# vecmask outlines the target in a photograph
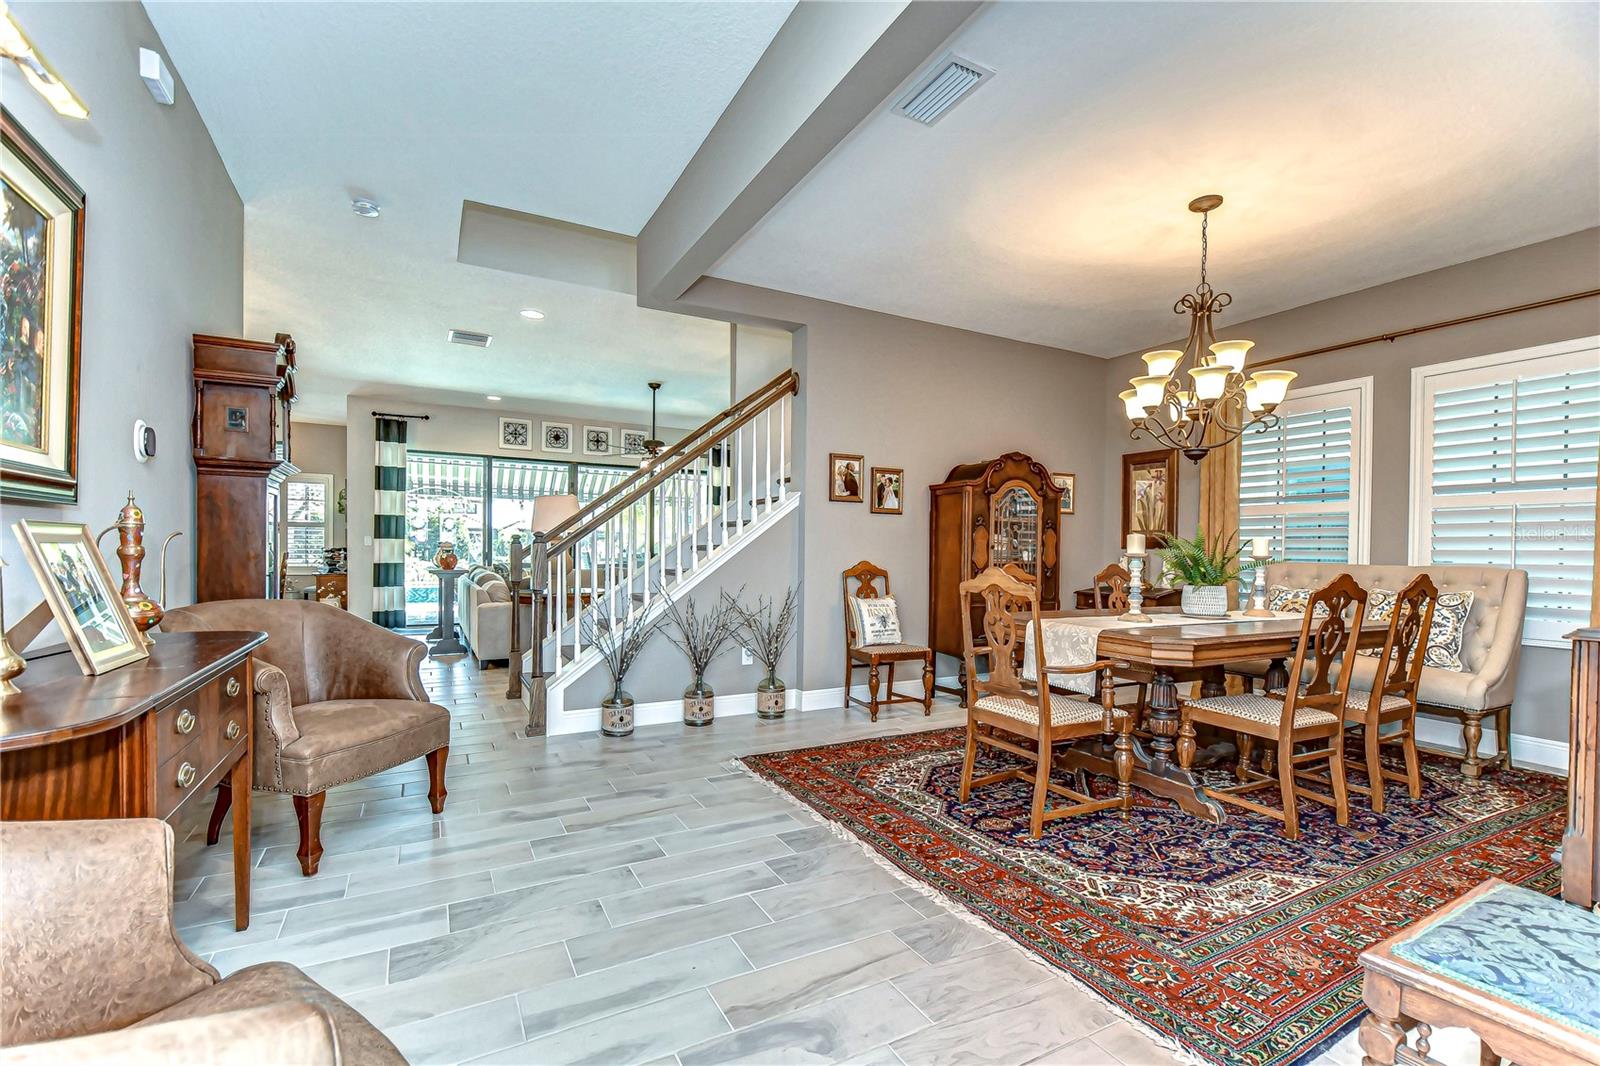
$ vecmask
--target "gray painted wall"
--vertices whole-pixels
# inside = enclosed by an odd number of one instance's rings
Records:
[[[346,426],[314,423],[295,423],[292,428],[293,462],[303,473],[325,474],[333,477],[333,494],[336,501],[339,491],[347,487],[347,435]],[[346,517],[334,511],[331,547],[343,546],[346,541]]]
[[[68,507],[5,505],[0,553],[7,561],[4,611],[13,622],[41,596],[9,529],[18,518],[82,522],[97,531],[111,524],[130,489],[146,511],[151,541],[179,529],[187,535],[174,545],[169,583],[173,605],[191,602],[193,591],[194,471],[188,452],[190,336],[195,332],[238,336],[242,329],[242,203],[177,72],[177,101],[171,108],[156,104],[137,75],[137,48],[163,48],[141,5],[130,3],[18,3],[10,5],[18,21],[91,111],[87,121],[60,117],[25,83],[12,63],[0,63],[0,94],[20,123],[84,190],[87,200],[79,439],[79,504]],[[159,434],[159,455],[145,465],[132,454],[132,424],[137,417],[151,423]],[[145,591],[157,591],[157,567],[152,559],[145,571]],[[39,639],[41,644],[61,639],[53,627]]]
[[[1502,307],[1600,287],[1600,230],[1592,229],[1250,321],[1224,324],[1218,336],[1250,338],[1258,343],[1252,355],[1265,358]],[[1600,301],[1589,299],[1283,364],[1299,374],[1296,387],[1371,376],[1374,383],[1371,563],[1403,563],[1407,560],[1410,469],[1410,371],[1414,367],[1600,334]],[[1564,650],[1524,647],[1512,732],[1564,742],[1568,736],[1567,654]],[[1154,444],[1130,441],[1120,408],[1108,422],[1103,497],[1080,485],[1083,498],[1102,498],[1101,539],[1109,551],[1116,544],[1120,528],[1119,500],[1122,453],[1151,449]],[[1107,411],[1129,378],[1144,371],[1138,354],[1154,348],[1179,346],[1181,341],[1153,337],[1151,345],[1107,363],[1101,392]],[[1180,529],[1193,530],[1198,516],[1199,483],[1196,467],[1180,459]]]

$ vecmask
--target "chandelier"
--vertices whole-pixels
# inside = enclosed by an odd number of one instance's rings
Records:
[[[1262,370],[1246,375],[1243,367],[1254,342],[1242,339],[1217,341],[1213,329],[1213,316],[1231,303],[1231,295],[1214,291],[1207,280],[1208,213],[1221,205],[1224,198],[1213,194],[1191,200],[1189,210],[1202,215],[1200,280],[1196,288],[1175,303],[1173,312],[1191,316],[1185,347],[1144,353],[1147,375],[1131,378],[1132,389],[1119,393],[1131,426],[1130,437],[1137,439],[1141,433],[1198,463],[1213,448],[1230,443],[1251,427],[1271,428],[1280,422],[1274,411],[1283,402],[1295,371]]]

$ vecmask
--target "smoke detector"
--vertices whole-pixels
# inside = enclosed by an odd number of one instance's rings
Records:
[[[447,333],[448,340],[452,343],[483,348],[487,348],[492,340],[492,335],[476,331],[453,329]]]
[[[907,94],[892,108],[893,112],[927,125],[934,124],[977,87],[980,83],[993,75],[993,70],[952,53],[947,53],[916,81]]]

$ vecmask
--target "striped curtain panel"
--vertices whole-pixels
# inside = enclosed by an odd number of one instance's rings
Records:
[[[406,551],[406,511],[407,423],[401,419],[377,417],[375,421],[375,441],[372,620],[377,624],[393,630],[406,625],[404,566]]]

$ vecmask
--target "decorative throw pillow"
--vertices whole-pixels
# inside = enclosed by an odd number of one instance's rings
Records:
[[[1458,672],[1465,669],[1460,657],[1465,633],[1465,625],[1470,615],[1475,593],[1469,592],[1441,592],[1437,599],[1423,660],[1425,666]],[[1367,613],[1369,621],[1387,623],[1391,620],[1397,600],[1397,592],[1379,589],[1370,592]],[[1375,657],[1381,654],[1381,648],[1361,649],[1360,654]]]
[[[1280,585],[1271,585],[1268,590],[1268,609],[1277,612],[1304,613],[1307,604],[1312,592],[1311,588],[1296,588]]]
[[[897,604],[893,597],[864,598],[852,597],[852,609],[855,617],[856,647],[864,647],[902,643]]]

